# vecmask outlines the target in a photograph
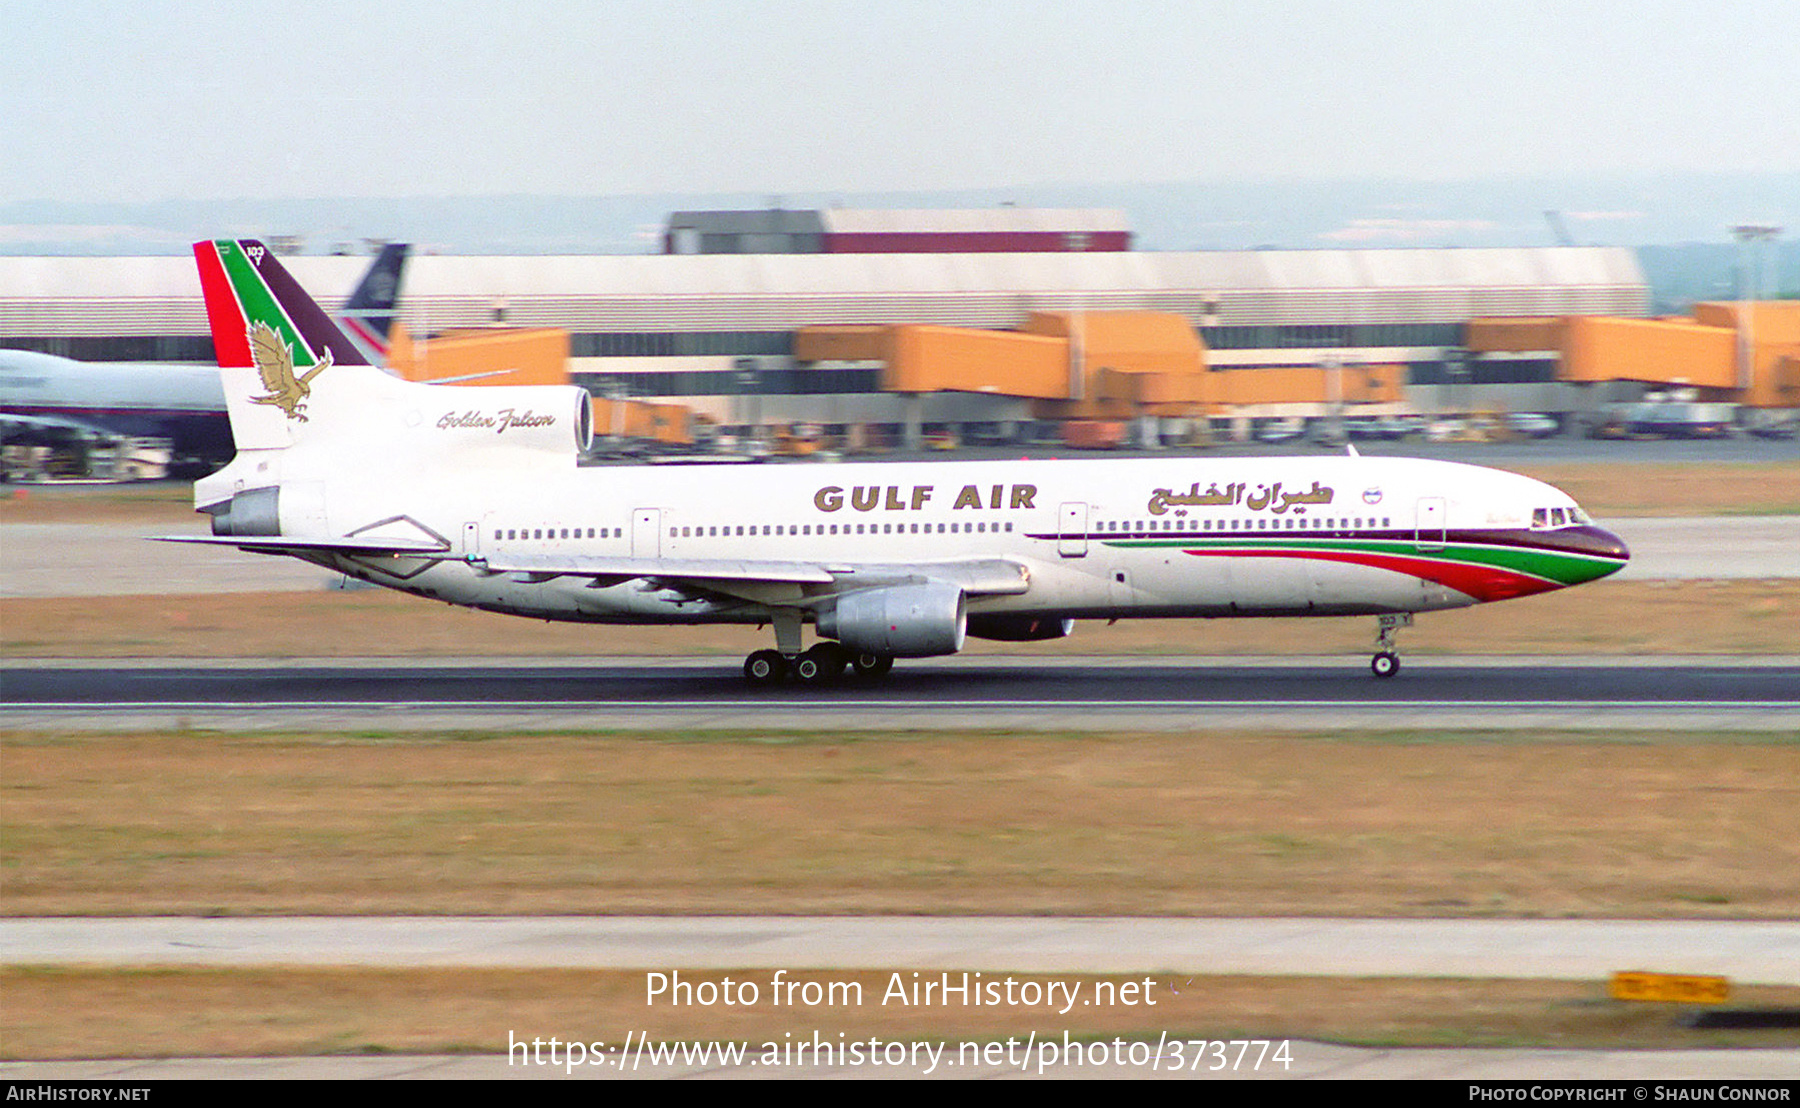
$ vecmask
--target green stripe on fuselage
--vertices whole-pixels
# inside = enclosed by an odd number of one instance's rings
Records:
[[[1606,576],[1618,567],[1614,561],[1599,557],[1529,548],[1462,543],[1450,543],[1423,550],[1414,542],[1386,540],[1243,536],[1172,537],[1149,539],[1102,539],[1103,545],[1136,548],[1166,547],[1199,550],[1221,547],[1259,549],[1277,553],[1282,551],[1357,552],[1465,564],[1487,565],[1571,586]]]
[[[309,368],[318,362],[254,265],[236,241],[225,240],[214,243],[249,326],[261,321],[268,325],[292,348],[296,368]]]

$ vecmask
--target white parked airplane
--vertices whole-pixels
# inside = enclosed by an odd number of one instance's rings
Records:
[[[214,534],[185,539],[293,556],[378,584],[453,604],[544,619],[618,624],[731,622],[773,625],[776,647],[749,655],[743,670],[754,683],[885,674],[895,658],[953,654],[972,636],[1022,642],[1066,636],[1077,618],[1375,615],[1380,621],[1373,673],[1391,677],[1400,667],[1392,636],[1415,614],[1548,591],[1603,577],[1626,564],[1626,547],[1553,486],[1498,470],[1428,460],[1331,456],[1271,458],[936,462],[747,467],[580,467],[590,436],[590,398],[578,387],[493,387],[473,390],[405,382],[373,370],[267,250],[255,242],[220,241],[195,244],[239,455],[227,468],[196,484],[196,508],[211,515]],[[821,641],[803,650],[807,623]]]

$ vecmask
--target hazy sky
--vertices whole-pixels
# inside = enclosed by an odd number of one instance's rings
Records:
[[[609,0],[230,2],[8,0],[0,17],[0,202],[42,199],[109,201],[259,197],[911,190],[1055,183],[1370,177],[1433,179],[1616,170],[1800,170],[1800,3],[1790,0],[1722,0],[1706,5],[1658,0],[1235,0],[1044,0],[794,0]]]

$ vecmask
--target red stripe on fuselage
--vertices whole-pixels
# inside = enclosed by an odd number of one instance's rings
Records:
[[[1564,587],[1558,582],[1490,565],[1353,550],[1328,550],[1241,548],[1187,549],[1189,555],[1200,556],[1297,558],[1349,563],[1416,576],[1462,592],[1482,603],[1530,595]]]
[[[253,365],[248,338],[248,327],[244,314],[221,263],[214,243],[208,241],[193,244],[200,275],[204,299],[218,363],[223,368],[249,367]]]

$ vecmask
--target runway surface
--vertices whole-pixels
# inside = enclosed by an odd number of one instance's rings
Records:
[[[883,681],[755,691],[745,685],[735,658],[570,665],[566,660],[486,662],[137,663],[13,662],[0,672],[0,725],[99,728],[154,726],[322,727],[379,725],[418,728],[503,725],[511,727],[718,728],[778,725],[802,729],[978,727],[1164,729],[1193,726],[1336,727],[1360,726],[1670,728],[1800,732],[1800,659],[1635,661],[1433,658],[1410,660],[1400,678],[1375,681],[1358,658],[1129,660],[960,657],[903,663]]]

